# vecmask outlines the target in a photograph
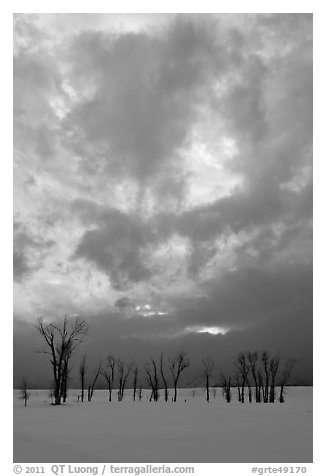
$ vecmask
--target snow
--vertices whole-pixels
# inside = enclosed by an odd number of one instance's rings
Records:
[[[47,391],[32,391],[26,409],[18,391],[14,391],[14,462],[25,463],[79,463],[97,462],[124,463],[312,463],[312,387],[292,387],[287,390],[285,404],[237,403],[234,390],[234,400],[229,404],[223,399],[219,388],[216,396],[206,403],[203,389],[197,389],[194,398],[191,389],[180,390],[177,402],[165,402],[162,395],[158,402],[149,402],[145,391],[141,401],[133,402],[129,391],[123,402],[117,402],[116,394],[112,403],[107,402],[107,391],[96,389],[92,402],[77,403],[78,390],[70,390],[69,403],[59,406],[51,406]]]

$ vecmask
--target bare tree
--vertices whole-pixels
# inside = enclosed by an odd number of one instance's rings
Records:
[[[169,367],[170,370],[173,378],[174,388],[174,396],[173,401],[176,402],[177,396],[177,387],[179,379],[181,374],[186,368],[190,366],[190,361],[186,353],[187,352],[181,351],[175,356],[170,360]]]
[[[240,352],[235,363],[235,365],[237,369],[237,374],[240,380],[241,389],[241,393],[240,402],[244,404],[244,393],[247,382],[249,370],[249,366],[247,362],[245,353],[244,352]]]
[[[102,373],[102,359],[100,359],[98,365],[96,369],[92,380],[89,386],[88,387],[88,401],[90,402],[92,400],[95,388],[96,383],[99,377]]]
[[[81,362],[79,370],[80,381],[81,387],[81,402],[84,402],[85,387],[85,383],[86,365],[86,355],[84,355]]]
[[[78,318],[71,320],[66,316],[61,323],[53,322],[46,324],[43,318],[37,319],[36,328],[43,338],[47,349],[40,352],[50,355],[50,361],[53,373],[54,387],[54,405],[60,405],[64,393],[66,393],[67,377],[70,358],[78,345],[84,341],[88,330],[86,322]]]
[[[164,386],[164,397],[166,402],[168,401],[168,397],[169,395],[167,381],[164,372],[164,364],[163,353],[161,353],[160,360],[160,371]]]
[[[231,377],[226,378],[224,374],[222,372],[221,374],[221,382],[223,395],[227,402],[230,403],[231,401]]]
[[[280,363],[280,355],[278,354],[276,355],[270,359],[270,375],[271,377],[270,382],[269,401],[270,403],[274,403],[275,399],[275,391],[277,375]]]
[[[261,369],[258,369],[257,373],[258,391],[258,403],[261,403],[262,401],[263,382],[263,378],[262,374]]]
[[[67,399],[68,382],[70,370],[69,361],[70,361],[72,345],[70,344],[67,348],[63,361],[63,365],[62,382],[61,394],[62,402],[65,403]]]
[[[20,394],[20,399],[24,400],[24,404],[25,408],[27,406],[27,402],[30,397],[30,393],[28,390],[28,386],[26,378],[24,377],[22,381],[21,391]]]
[[[136,399],[137,386],[138,382],[138,378],[139,370],[137,365],[135,365],[133,369],[133,401],[137,400]]]
[[[247,379],[248,393],[248,399],[251,404],[252,402],[252,383],[250,378],[249,375]]]
[[[240,402],[242,401],[241,394],[240,378],[239,373],[236,373],[235,376],[235,380],[237,385],[238,397],[238,401]]]
[[[214,362],[210,356],[208,356],[202,359],[202,363],[204,368],[203,372],[205,381],[206,393],[206,399],[208,403],[210,398],[210,394],[211,378],[213,373],[214,367]]]
[[[263,399],[264,403],[268,403],[269,397],[269,392],[270,376],[270,372],[269,355],[267,351],[265,350],[266,351],[262,351],[261,355],[262,365],[263,363],[264,377],[265,379],[263,389]]]
[[[131,371],[133,367],[133,363],[125,363],[123,360],[119,359],[117,360],[118,378],[119,387],[118,392],[118,401],[122,401],[127,380]]]
[[[151,389],[151,393],[150,400],[158,401],[159,397],[159,392],[158,388],[159,386],[159,382],[157,364],[155,360],[151,357],[150,358],[150,363],[145,366],[145,370],[147,381]]]
[[[103,370],[103,375],[105,378],[108,384],[109,396],[109,402],[113,401],[112,400],[112,392],[114,384],[115,371],[115,367],[116,361],[115,357],[111,355],[109,355],[107,359],[107,366],[108,370]]]
[[[256,351],[252,352],[248,351],[247,353],[247,357],[249,364],[252,377],[254,382],[255,388],[255,399],[258,404],[261,400],[261,393],[259,390],[258,376],[257,371],[258,371],[257,367],[258,359],[258,352]]]
[[[285,363],[281,376],[280,381],[280,394],[279,399],[280,403],[284,403],[285,399],[284,398],[285,392],[285,388],[288,384],[290,380],[293,368],[296,363],[297,365],[297,360],[295,359],[288,359]]]

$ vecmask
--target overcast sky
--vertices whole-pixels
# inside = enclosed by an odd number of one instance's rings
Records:
[[[210,352],[220,365],[243,348],[269,348],[300,359],[303,379],[311,379],[312,327],[312,14],[253,15],[83,14],[14,15],[14,289],[15,375],[28,372],[27,362],[36,366],[32,324],[39,315],[53,320],[66,314],[86,317],[92,330],[87,352],[112,352],[144,358],[146,353],[184,349],[198,359]]]

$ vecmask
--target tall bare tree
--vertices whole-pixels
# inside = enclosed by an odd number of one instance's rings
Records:
[[[261,369],[258,369],[257,373],[258,391],[258,403],[261,403],[262,401],[263,383],[263,377]]]
[[[149,363],[145,366],[145,370],[147,381],[151,389],[151,393],[150,400],[158,401],[159,397],[159,380],[158,373],[157,364],[154,358],[150,357],[150,359]]]
[[[81,361],[80,367],[79,368],[79,372],[81,388],[81,402],[84,402],[85,388],[85,383],[86,365],[86,355],[84,355]]]
[[[247,362],[246,356],[244,352],[240,352],[235,363],[236,368],[237,370],[237,374],[240,380],[241,390],[241,394],[240,399],[241,403],[244,403],[245,395],[244,396],[245,388],[245,387],[247,383],[249,370],[250,368]]]
[[[70,344],[67,348],[67,350],[64,357],[63,364],[62,384],[61,393],[62,402],[65,403],[67,399],[68,387],[68,382],[70,370],[70,364],[69,366],[71,355],[72,345]]]
[[[71,320],[66,315],[62,322],[52,322],[48,324],[40,317],[37,321],[36,328],[42,337],[46,345],[47,349],[40,352],[50,355],[50,361],[52,369],[54,384],[54,404],[60,406],[67,382],[67,376],[69,365],[69,361],[73,353],[79,344],[83,343],[88,330],[86,322],[78,318]]]
[[[202,359],[203,369],[203,373],[205,382],[206,392],[206,398],[207,402],[209,402],[210,396],[210,392],[211,380],[214,368],[214,362],[210,356],[208,356]]]
[[[269,399],[269,395],[270,375],[270,367],[269,358],[270,360],[269,354],[265,349],[261,354],[261,358],[263,366],[264,376],[263,397],[263,399],[264,403],[268,403]]]
[[[190,366],[190,361],[188,357],[186,352],[182,351],[180,351],[177,355],[170,359],[169,366],[172,376],[174,385],[174,394],[173,401],[176,402],[177,398],[177,387],[179,379],[181,374],[186,368]]]
[[[258,365],[258,352],[256,351],[252,352],[248,351],[247,353],[247,357],[250,368],[251,374],[254,382],[255,388],[255,398],[258,404],[261,400],[261,392],[259,391],[258,374],[257,363]]]
[[[275,390],[277,378],[280,362],[280,356],[281,355],[277,354],[270,359],[270,382],[269,401],[270,403],[274,403],[275,399]]]
[[[133,368],[133,401],[137,400],[136,399],[137,386],[138,382],[138,378],[139,370],[137,365],[136,364]]]
[[[169,393],[168,390],[168,386],[166,378],[164,371],[164,362],[163,353],[162,351],[160,358],[160,372],[162,379],[164,387],[164,396],[166,403],[168,400]]]
[[[133,367],[133,363],[125,363],[120,357],[117,361],[118,379],[118,385],[119,383],[118,392],[118,401],[122,401],[124,396],[124,392],[126,385],[127,380]]]
[[[248,393],[248,399],[251,404],[252,402],[252,384],[249,374],[247,379]]]
[[[109,396],[109,402],[113,401],[112,400],[112,392],[114,384],[115,370],[116,360],[114,356],[110,355],[109,355],[107,359],[107,371],[105,368],[103,371],[103,375],[105,378],[108,384]]]
[[[88,387],[88,400],[89,402],[92,400],[95,388],[96,383],[99,377],[102,373],[103,366],[102,365],[102,359],[100,359],[97,367],[95,370],[93,378],[89,386]]]
[[[235,379],[237,387],[237,391],[238,399],[239,402],[242,402],[241,394],[241,390],[240,377],[238,371],[235,375]]]
[[[227,378],[222,372],[220,378],[222,387],[223,395],[227,402],[230,403],[231,401],[231,386],[232,382],[231,381],[231,377],[229,377]]]

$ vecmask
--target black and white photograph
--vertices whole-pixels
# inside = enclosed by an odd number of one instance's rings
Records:
[[[13,13],[13,462],[20,464],[178,464],[180,474],[196,463],[226,463],[277,464],[305,468],[313,459],[313,13]]]

